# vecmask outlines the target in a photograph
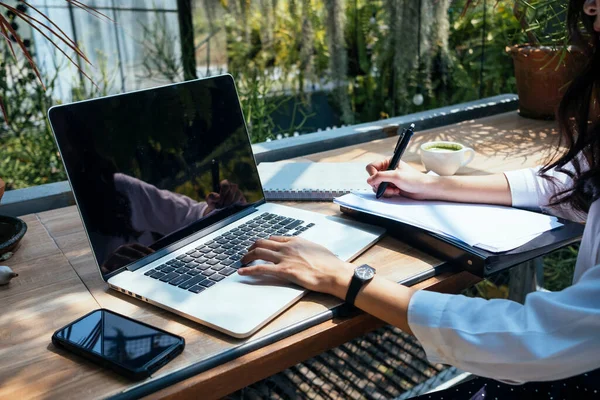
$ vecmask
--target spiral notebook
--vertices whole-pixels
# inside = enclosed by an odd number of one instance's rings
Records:
[[[258,169],[266,200],[326,201],[330,201],[347,193],[372,193],[372,188],[366,181],[368,174],[366,170],[366,163],[337,163],[315,162],[263,162],[258,165]]]

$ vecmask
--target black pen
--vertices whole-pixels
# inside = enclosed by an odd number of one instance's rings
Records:
[[[211,172],[212,182],[213,192],[218,193],[220,192],[220,174],[219,161],[216,159],[212,159],[211,164]]]
[[[398,141],[396,145],[392,159],[389,166],[388,166],[387,170],[395,170],[403,154],[407,147],[410,140],[414,133],[415,124],[411,124],[408,129],[404,129],[402,133],[400,133]],[[388,186],[388,182],[382,182],[378,187],[376,194],[376,198],[378,199],[383,196]]]

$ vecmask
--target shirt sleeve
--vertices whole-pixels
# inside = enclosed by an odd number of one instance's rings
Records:
[[[155,232],[166,235],[184,227],[202,218],[207,207],[207,202],[198,202],[186,196],[163,190],[133,177],[118,173],[114,176],[116,189],[126,194],[130,201],[132,210],[131,214],[132,224],[135,230]]]
[[[573,180],[565,173],[559,172],[554,169],[549,170],[546,174],[550,179],[540,176],[541,167],[532,168],[503,172],[509,184],[512,198],[512,206],[517,208],[540,209],[544,212],[567,219],[578,222],[585,222],[585,214],[579,213],[567,206],[562,205],[554,206],[549,205],[553,196],[562,190],[570,188],[573,184]],[[587,163],[583,157],[578,157],[582,169],[587,169]],[[563,168],[571,172],[575,171],[573,164],[569,163]]]
[[[599,368],[600,366],[600,264],[588,270],[576,284],[560,292],[535,292],[528,295],[524,305],[508,300],[488,300],[423,291],[414,294],[409,304],[408,315],[409,326],[426,351],[427,357],[431,362],[449,364],[477,375],[515,383],[558,380]]]

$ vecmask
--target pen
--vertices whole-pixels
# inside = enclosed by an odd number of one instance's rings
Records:
[[[409,128],[404,130],[399,136],[398,142],[397,142],[392,159],[387,169],[388,171],[396,169],[402,155],[406,149],[411,138],[414,133],[415,124],[411,124]],[[378,187],[376,194],[376,198],[378,199],[382,197],[388,186],[388,182],[382,182]]]
[[[213,192],[218,193],[220,192],[220,174],[219,161],[216,159],[212,159],[211,164],[211,174],[212,180]]]

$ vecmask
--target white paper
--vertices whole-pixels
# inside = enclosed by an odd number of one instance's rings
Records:
[[[478,247],[493,252],[509,251],[518,247],[547,231],[562,226],[555,217],[509,207],[436,201],[419,201],[397,196],[392,198],[376,199],[374,194],[353,193],[334,199],[336,203],[350,208],[399,221],[436,233],[445,235],[459,240],[471,246]]]

